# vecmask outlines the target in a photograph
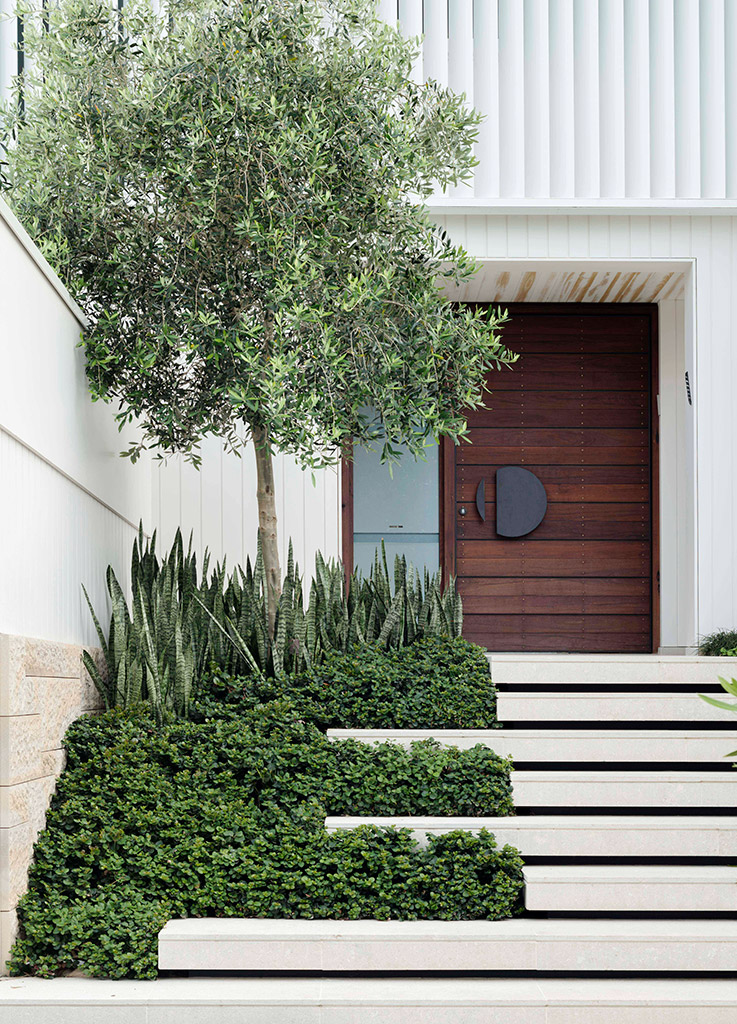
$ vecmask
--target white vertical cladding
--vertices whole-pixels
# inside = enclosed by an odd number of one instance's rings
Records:
[[[604,197],[622,197],[625,193],[625,92],[624,69],[624,0],[599,0],[599,102],[600,186],[598,194]]]
[[[639,0],[624,0],[624,77],[625,99],[624,114],[625,136],[625,195],[629,197],[647,197],[650,193],[650,85],[649,14],[648,5]]]
[[[414,38],[422,36],[423,32],[423,0],[399,0],[399,17],[402,31],[405,37]],[[422,49],[413,67],[413,79],[419,82],[424,80]]]
[[[497,0],[474,0],[473,17],[473,90],[474,106],[484,117],[476,147],[476,157],[479,162],[474,179],[474,191],[477,196],[498,196],[500,187],[499,174],[500,159],[499,112],[498,15]]]
[[[448,7],[448,84],[455,92],[465,94],[470,104],[473,104],[474,95],[474,62],[472,58],[474,35],[474,0],[458,0]]]
[[[447,5],[447,83],[455,93],[465,95],[469,106],[473,106],[474,98],[474,69],[473,62],[469,57],[473,52],[473,0],[457,0],[453,5]],[[473,193],[473,179],[468,182],[450,187],[449,192],[450,196],[463,196],[470,197]]]
[[[597,197],[600,193],[599,112],[598,25],[598,6],[590,0],[574,0],[574,86],[575,138],[575,196],[586,197]]]
[[[448,85],[448,11],[447,0],[424,0],[424,27],[423,54],[424,76],[428,79],[433,79],[442,85]]]
[[[550,195],[550,168],[549,45],[548,0],[524,0],[524,116],[525,138],[525,196],[544,197]]]
[[[650,20],[649,48],[650,92],[649,112],[650,188],[642,194],[659,198],[676,196],[675,155],[675,72],[674,14],[673,0],[650,0],[649,10]],[[633,153],[627,162],[634,161]]]
[[[202,446],[202,466],[199,470],[177,457],[153,466],[153,528],[157,529],[162,549],[169,546],[177,529],[181,527],[186,542],[191,533],[195,549],[202,553],[207,547],[214,562],[225,559],[230,567],[255,557],[258,520],[255,459],[251,447],[246,447],[239,456],[225,451],[219,438],[208,438]],[[311,574],[318,549],[327,557],[338,557],[340,545],[340,507],[337,469],[333,467],[311,473],[302,471],[291,457],[276,455],[275,460],[275,481],[281,558],[285,563],[290,539],[301,568]]]
[[[398,0],[377,0],[377,6],[379,17],[383,20],[390,24],[394,24],[398,19]]]
[[[725,15],[724,0],[701,0],[699,8],[700,18],[700,39],[701,161],[701,195],[706,198],[724,197],[726,191],[725,139],[726,135],[725,104]]]
[[[9,16],[15,5],[11,0],[0,0],[0,102],[7,101],[12,80],[17,71],[17,54],[14,48],[17,36],[17,20]]]
[[[549,13],[549,111],[551,130],[549,134],[550,156],[550,196],[555,197],[567,197],[575,195],[574,50],[574,0],[550,0]]]
[[[523,197],[525,193],[525,111],[524,88],[525,84],[524,67],[524,5],[517,0],[499,0],[499,73],[500,195],[506,197]]]
[[[737,195],[737,3],[733,0],[446,0],[397,0],[403,32],[418,35],[425,27],[424,68],[416,68],[419,77],[432,73],[462,91],[473,78],[473,104],[487,117],[480,132],[474,194],[486,198],[719,198]],[[450,55],[446,80],[439,38],[447,21]],[[394,19],[394,5],[381,0],[379,9],[389,21]]]
[[[737,5],[731,0],[725,6],[725,83],[725,126],[726,130],[725,151],[725,175],[726,195],[730,198],[737,198],[737,132],[734,128],[737,124],[737,56]]]
[[[674,40],[675,56],[675,107],[676,185],[675,196],[681,198],[694,198],[700,196],[701,189],[700,122],[699,33],[699,0],[674,0],[675,6]]]

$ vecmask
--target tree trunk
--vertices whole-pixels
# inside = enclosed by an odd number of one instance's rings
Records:
[[[274,482],[273,461],[268,444],[268,431],[261,427],[252,427],[251,431],[255,450],[257,471],[257,498],[260,536],[266,581],[266,594],[269,637],[274,638],[277,607],[281,592],[281,573],[278,548],[277,519]]]

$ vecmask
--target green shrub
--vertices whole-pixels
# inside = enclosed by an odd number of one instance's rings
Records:
[[[719,630],[700,638],[698,648],[698,654],[705,656],[737,656],[737,630]]]
[[[512,813],[509,762],[482,748],[462,752],[425,743],[412,749],[331,742],[287,699],[254,708],[218,703],[214,718],[200,705],[200,721],[168,721],[159,726],[147,705],[77,720],[67,734],[68,761],[36,848],[29,889],[18,907],[21,930],[10,964],[14,973],[46,976],[76,968],[97,977],[155,977],[157,932],[170,917],[222,916],[357,918],[502,918],[519,910],[522,889],[521,860],[512,848],[498,849],[491,835],[452,834],[432,840],[423,850],[406,831],[368,827],[329,835],[324,830],[325,813],[440,814],[498,815]]]
[[[486,728],[496,724],[496,695],[490,676],[488,660],[482,649],[460,638],[430,636],[418,640],[408,646],[384,652],[374,647],[357,647],[347,653],[332,652],[318,665],[282,682],[266,681],[251,677],[240,679],[215,674],[206,688],[209,694],[223,701],[250,706],[276,697],[285,691],[300,705],[305,715],[325,727],[388,728]]]

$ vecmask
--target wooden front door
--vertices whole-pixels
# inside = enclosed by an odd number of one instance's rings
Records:
[[[490,374],[487,408],[469,414],[470,443],[447,445],[444,466],[446,567],[456,574],[464,605],[464,636],[494,651],[651,652],[657,642],[657,575],[654,523],[657,435],[653,401],[656,336],[656,306],[544,306],[510,307],[511,323],[503,330],[506,345],[521,356],[512,369]],[[521,537],[497,534],[496,471],[509,465],[530,470],[545,488],[547,507],[540,525]],[[509,521],[507,490],[501,495]]]

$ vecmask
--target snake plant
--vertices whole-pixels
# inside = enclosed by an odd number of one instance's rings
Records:
[[[369,643],[388,649],[402,647],[426,635],[460,636],[462,621],[461,601],[452,584],[442,589],[440,574],[419,573],[402,558],[397,557],[390,576],[383,544],[366,579],[357,572],[347,581],[340,562],[326,560],[318,552],[306,602],[302,578],[290,544],[285,577],[278,605],[274,638],[269,640],[264,566],[259,543],[255,560],[229,574],[223,562],[210,570],[207,551],[200,572],[191,546],[186,550],[179,530],[170,551],[160,559],[156,553],[156,535],[147,541],[141,528],[134,544],[131,565],[131,608],[111,566],[106,578],[111,607],[110,625],[105,633],[84,590],[104,655],[105,669],[102,673],[88,654],[84,662],[107,707],[127,706],[146,699],[152,706],[159,722],[170,716],[186,719],[200,679],[213,664],[233,674],[261,674],[279,677],[317,665],[329,651],[345,651],[355,645]]]

